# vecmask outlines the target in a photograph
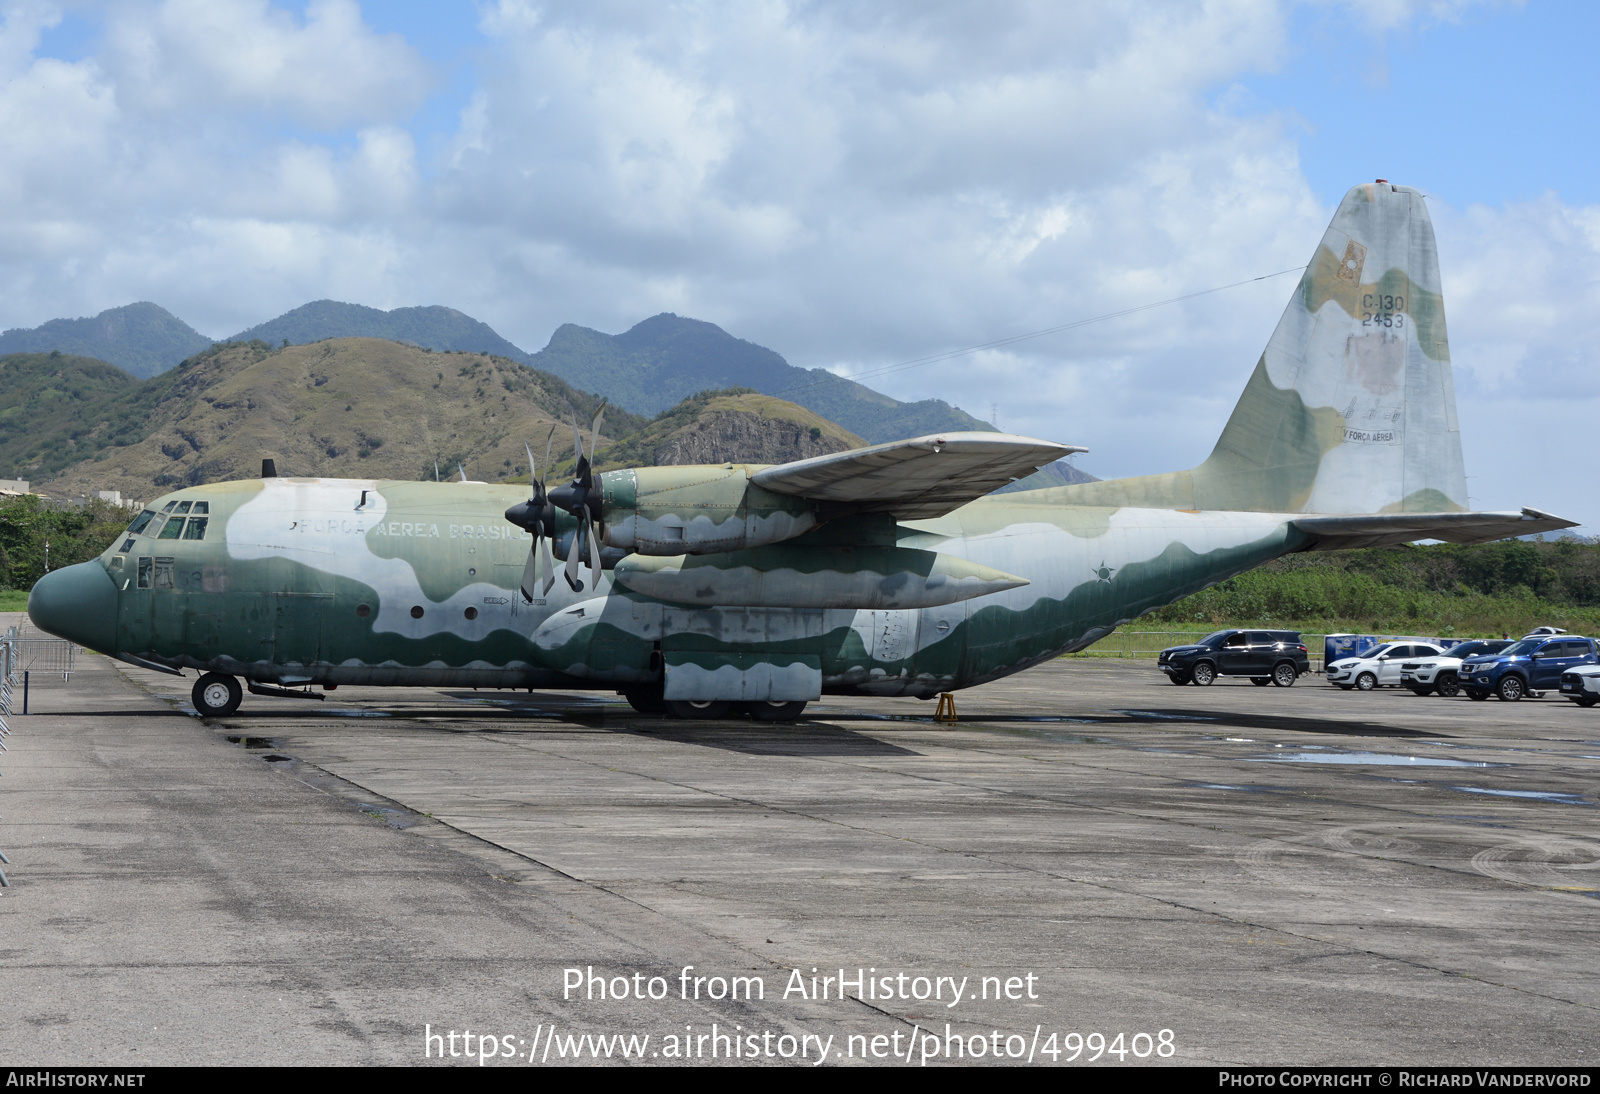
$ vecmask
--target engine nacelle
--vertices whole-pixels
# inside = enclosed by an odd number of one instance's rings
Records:
[[[814,501],[775,493],[750,484],[749,473],[761,467],[741,465],[644,467],[608,472],[598,476],[603,492],[604,546],[649,556],[718,554],[777,543],[800,536],[819,525]]]

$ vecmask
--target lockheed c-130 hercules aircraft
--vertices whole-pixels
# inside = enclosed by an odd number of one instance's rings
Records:
[[[790,720],[825,693],[926,697],[991,681],[1095,642],[1120,624],[1273,558],[1298,551],[1389,545],[1425,538],[1477,542],[1574,526],[1540,511],[1469,513],[1433,231],[1420,192],[1383,182],[1355,187],[1343,199],[1209,458],[1189,471],[988,496],[996,487],[1079,448],[1005,434],[967,433],[925,437],[782,464],[649,467],[595,473],[580,447],[573,482],[547,491],[530,462],[533,490],[484,484],[267,477],[181,489],[154,502],[98,560],[51,572],[33,587],[28,612],[38,627],[141,667],[202,672],[192,696],[198,713],[220,717],[238,708],[242,679],[258,694],[305,695],[287,685],[399,685],[616,690],[642,711],[712,719],[736,705],[761,720]]]

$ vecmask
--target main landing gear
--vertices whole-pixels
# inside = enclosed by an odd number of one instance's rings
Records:
[[[629,689],[620,692],[633,709],[644,715],[665,715],[673,719],[696,721],[719,720],[732,713],[746,715],[758,721],[781,723],[794,721],[800,718],[807,705],[805,701],[761,701],[749,702],[664,700],[659,689]]]
[[[194,708],[203,717],[223,717],[233,714],[241,705],[243,690],[235,677],[218,673],[207,673],[198,680],[192,689],[191,696]]]

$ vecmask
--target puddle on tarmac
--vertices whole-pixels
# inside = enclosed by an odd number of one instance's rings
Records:
[[[1233,791],[1251,793],[1279,793],[1283,792],[1280,788],[1261,786],[1239,786],[1227,784],[1197,783],[1183,784],[1195,788]]]
[[[317,713],[321,715],[343,717],[362,717],[385,718],[393,716],[388,712],[355,708],[344,708],[331,707],[318,709]]]
[[[1434,767],[1488,768],[1509,766],[1502,764],[1364,752],[1346,752],[1331,750],[1302,752],[1253,758],[1248,762],[1301,763]]]
[[[1118,709],[1111,712],[1127,716],[1159,720],[1166,720],[1186,722],[1214,722],[1217,718],[1184,714],[1175,714],[1141,710],[1124,710]]]
[[[1521,799],[1548,801],[1560,804],[1590,804],[1580,795],[1553,792],[1524,791],[1484,788],[1465,786],[1452,786],[1449,788],[1462,792],[1474,794]]]

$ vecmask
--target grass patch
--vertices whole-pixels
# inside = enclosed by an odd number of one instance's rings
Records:
[[[0,590],[0,612],[8,612],[25,611],[27,603],[28,590]]]

